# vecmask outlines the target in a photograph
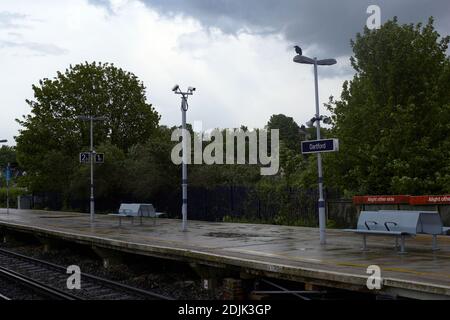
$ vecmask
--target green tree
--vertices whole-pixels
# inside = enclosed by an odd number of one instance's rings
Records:
[[[159,193],[169,192],[177,188],[181,183],[181,177],[180,168],[173,164],[171,160],[171,151],[176,142],[171,142],[171,133],[175,128],[170,129],[162,125],[157,133],[144,143],[135,145],[130,151],[129,156],[125,163],[127,170],[126,188],[136,199],[155,199]]]
[[[332,113],[334,124],[332,134],[340,139],[340,152],[325,158],[327,181],[331,181],[349,193],[371,193],[375,194],[390,193],[406,193],[413,194],[449,192],[450,170],[450,125],[450,62],[446,52],[450,37],[441,37],[434,29],[432,17],[424,27],[420,24],[399,25],[396,18],[386,23],[378,30],[365,29],[363,34],[358,34],[352,44],[354,55],[351,59],[351,63],[356,72],[353,80],[344,83],[340,100],[336,101],[331,97],[328,107]]]
[[[27,173],[24,181],[31,191],[44,191],[67,192],[70,179],[73,173],[79,170],[78,153],[89,149],[89,123],[78,119],[79,115],[103,116],[106,120],[95,122],[94,139],[96,145],[109,144],[126,153],[130,147],[138,143],[147,141],[157,129],[159,116],[152,106],[146,102],[145,86],[135,75],[107,63],[85,63],[69,67],[64,73],[58,71],[55,78],[40,80],[37,86],[33,84],[34,100],[25,100],[31,108],[31,113],[18,121],[22,128],[17,139],[17,157],[20,164]]]
[[[7,166],[9,163],[13,172],[12,179],[14,180],[10,183],[13,184],[15,183],[15,173],[20,173],[20,168],[17,167],[16,158],[16,153],[15,148],[16,147],[3,145],[0,149],[0,183],[1,187],[6,185],[6,181],[5,172]]]
[[[12,164],[16,163],[16,152],[15,147],[3,145],[0,149],[0,166],[1,168],[5,168],[9,162],[10,163]]]
[[[95,165],[95,195],[97,200],[107,200],[111,206],[118,207],[123,195],[127,193],[127,178],[126,157],[124,151],[113,145],[108,142],[100,144],[96,149],[96,151],[105,155],[104,163]],[[88,208],[90,191],[90,164],[80,164],[74,168],[69,180],[68,191],[69,196],[65,199],[67,202],[63,204],[64,208],[69,209],[79,209]],[[80,208],[71,208],[69,200],[80,205]],[[96,201],[100,203],[105,201]]]
[[[299,153],[300,149],[300,143],[301,139],[300,132],[300,128],[296,122],[294,121],[292,117],[289,117],[282,114],[272,115],[269,120],[267,124],[267,130],[275,129],[279,129],[279,133],[280,141],[284,142],[284,145],[291,150],[295,152]]]

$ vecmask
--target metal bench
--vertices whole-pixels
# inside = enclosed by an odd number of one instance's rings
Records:
[[[117,214],[110,214],[111,216],[115,216],[119,217],[119,226],[123,225],[122,224],[122,218],[131,218],[131,223],[134,224],[134,218],[139,216],[140,220],[140,224],[142,225],[142,217],[149,217],[156,218],[165,213],[157,212],[152,204],[132,203],[122,203]]]
[[[395,248],[400,248],[400,253],[405,253],[405,238],[409,236],[414,236],[418,234],[428,234],[432,235],[432,250],[438,250],[437,241],[437,236],[447,234],[450,228],[444,227],[439,213],[435,211],[417,211],[395,210],[381,210],[379,211],[362,211],[359,217],[357,225],[357,229],[346,229],[345,231],[357,233],[363,235],[363,250],[367,250],[367,236],[371,235],[386,236],[394,236],[396,241]]]

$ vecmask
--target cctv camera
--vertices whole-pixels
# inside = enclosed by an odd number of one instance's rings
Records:
[[[312,119],[306,122],[306,126],[310,128],[313,128],[314,126],[314,124],[316,120],[317,119],[313,118]]]
[[[189,86],[188,91],[192,92],[196,90],[196,88],[194,87],[190,87]]]
[[[178,90],[179,89],[179,85],[175,85],[172,90],[174,92]]]
[[[332,123],[332,119],[329,117],[324,117],[323,122],[323,123],[328,125]]]

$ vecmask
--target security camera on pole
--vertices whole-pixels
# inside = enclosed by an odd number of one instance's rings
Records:
[[[172,90],[176,94],[181,95],[181,100],[182,122],[182,137],[183,141],[182,158],[182,231],[187,231],[187,180],[187,171],[188,155],[186,151],[187,149],[186,124],[186,113],[188,109],[188,96],[193,94],[193,92],[197,89],[193,87],[189,87],[186,92],[182,92],[179,87],[179,85],[175,85]]]
[[[336,139],[321,140],[320,123],[322,120],[326,124],[332,123],[330,119],[320,115],[319,105],[318,84],[317,66],[320,65],[328,66],[336,64],[336,59],[331,59],[317,60],[317,58],[314,59],[304,56],[300,47],[294,46],[295,50],[298,55],[293,58],[294,62],[304,64],[310,64],[314,65],[315,93],[315,97],[316,113],[315,117],[310,120],[307,125],[311,126],[316,122],[317,140],[315,141],[306,141],[302,142],[302,154],[313,153],[317,153],[318,169],[318,175],[319,197],[318,204],[319,214],[320,244],[326,244],[326,226],[325,203],[323,189],[323,174],[321,152],[329,152],[338,151],[338,140]]]

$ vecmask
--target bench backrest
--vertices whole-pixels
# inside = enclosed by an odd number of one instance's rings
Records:
[[[131,216],[141,216],[141,215],[145,217],[154,217],[156,216],[156,212],[154,206],[151,204],[128,203],[127,203],[122,203],[120,206],[118,214],[125,214]]]
[[[418,233],[435,234],[441,234],[443,225],[439,213],[434,211],[417,211],[395,210],[382,210],[378,211],[362,211],[359,217],[357,228],[361,230],[397,231],[407,232],[414,235]]]
[[[140,214],[145,217],[155,217],[156,215],[156,211],[153,205],[151,204],[140,204]]]

